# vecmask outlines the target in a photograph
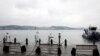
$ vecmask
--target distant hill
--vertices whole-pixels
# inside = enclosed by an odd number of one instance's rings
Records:
[[[60,29],[67,30],[65,29],[71,30],[69,29],[74,29],[74,28],[63,26],[53,26],[50,28],[60,30]]]
[[[0,26],[0,30],[30,30],[35,28],[36,27],[30,26],[24,26],[12,25],[8,25],[6,26]]]
[[[83,28],[75,28],[63,26],[56,26],[46,27],[42,27],[30,26],[25,26],[13,25],[8,25],[6,26],[0,26],[0,30],[81,30]]]

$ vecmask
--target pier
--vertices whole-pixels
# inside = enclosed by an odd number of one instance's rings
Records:
[[[58,37],[58,42],[54,43],[55,41],[53,39],[49,39],[50,42],[45,43],[41,43],[41,39],[39,39],[39,41],[32,45],[29,45],[28,40],[29,42],[28,38],[26,38],[24,43],[26,44],[22,45],[20,44],[22,43],[15,41],[18,39],[16,38],[15,37],[13,42],[8,42],[3,39],[3,41],[0,41],[1,45],[0,43],[0,56],[73,56],[71,55],[76,56],[90,56],[98,52],[99,55],[99,50],[98,50],[100,46],[94,45],[69,45],[67,39],[66,39],[62,42],[64,42],[62,45],[60,38],[61,40],[61,35],[59,32]]]

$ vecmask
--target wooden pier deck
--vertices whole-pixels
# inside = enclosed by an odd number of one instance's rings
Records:
[[[27,45],[26,48],[26,52],[25,53],[21,53],[21,47],[20,49],[21,45],[19,43],[15,44],[11,43],[13,44],[4,44],[8,46],[9,46],[9,53],[4,53],[3,50],[3,44],[0,48],[0,56],[37,56],[35,55],[35,51],[37,47],[38,46],[32,45]],[[51,45],[53,46],[46,44],[41,44],[40,46],[42,54],[41,52],[41,56],[59,56],[57,55],[57,51],[58,45],[57,44]],[[70,49],[71,48],[66,49],[68,48],[61,47],[62,51],[62,55],[60,56],[66,56],[66,55],[70,56],[70,51],[66,51]]]
[[[3,50],[3,46],[0,47],[0,56],[36,56],[35,51],[37,47],[37,45],[27,45],[26,48],[26,52],[25,53],[21,53],[21,47],[20,49],[21,45],[19,44],[10,44],[10,52],[8,53],[4,53]],[[58,45],[57,44],[51,45],[53,46],[46,44],[41,44],[40,46],[42,54],[41,52],[41,56],[59,56],[57,55],[57,51]],[[69,45],[65,48],[64,46],[61,46],[62,53],[61,56],[71,56],[71,50],[74,46],[75,48],[75,45]],[[75,56],[90,56],[92,55],[88,55],[84,54],[84,55],[79,54]],[[7,43],[6,45],[8,45]]]

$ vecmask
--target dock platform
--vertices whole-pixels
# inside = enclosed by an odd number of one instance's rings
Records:
[[[21,45],[19,43],[15,44],[11,43],[13,44],[7,44],[9,43],[5,44],[5,45],[9,46],[9,53],[4,53],[3,50],[3,46],[4,45],[0,46],[0,56],[36,56],[35,51],[37,47],[38,46],[32,45],[26,45],[26,52],[25,53],[21,53],[21,47],[20,49]],[[53,44],[52,46],[47,44],[42,44],[40,45],[41,49],[41,53],[42,51],[41,56],[58,56],[57,53],[58,44]],[[62,47],[61,46],[62,54],[61,56],[65,56],[68,55],[69,56],[70,55],[70,51],[66,51],[70,49],[71,48],[66,49],[68,48]]]
[[[21,45],[19,44],[10,44],[10,52],[8,53],[4,53],[3,50],[3,46],[0,46],[0,56],[36,56],[35,51],[37,47],[37,45],[25,45],[26,47],[26,52],[25,53],[21,53],[21,47],[20,49]],[[58,44],[53,44],[52,46],[47,44],[40,44],[41,52],[41,56],[58,56],[57,53]],[[62,52],[61,56],[71,56],[71,51],[74,46],[75,48],[75,45],[68,45],[67,47],[61,46],[61,50]],[[78,54],[78,55],[75,56],[90,56],[92,55],[82,54]],[[6,45],[8,45],[7,43]]]

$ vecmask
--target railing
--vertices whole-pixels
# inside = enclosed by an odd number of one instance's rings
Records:
[[[76,45],[76,49],[79,50],[92,50],[97,48],[97,45]]]
[[[83,55],[87,56],[85,55],[90,56],[93,54],[93,49],[96,49],[97,47],[97,45],[76,45],[76,55],[79,56],[83,56],[81,55],[85,56]]]

